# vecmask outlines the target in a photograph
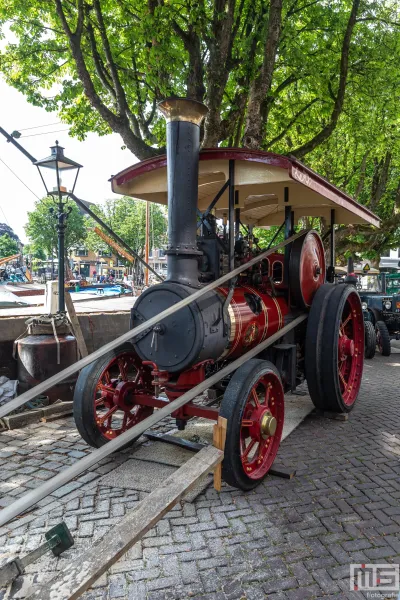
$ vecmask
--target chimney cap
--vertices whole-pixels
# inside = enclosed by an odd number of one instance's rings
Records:
[[[208,110],[208,109],[204,104],[198,101],[187,98],[167,98],[158,104],[158,108],[165,118],[167,123],[175,121],[182,121],[191,122],[199,127]]]

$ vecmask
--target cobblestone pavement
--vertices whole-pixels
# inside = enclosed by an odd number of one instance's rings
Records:
[[[254,491],[247,493],[224,487],[220,495],[210,488],[192,503],[177,507],[124,556],[82,597],[86,600],[106,600],[118,598],[133,600],[173,600],[193,598],[208,600],[354,599],[363,597],[361,592],[349,592],[349,563],[400,563],[400,406],[399,402],[400,350],[395,350],[390,358],[377,357],[366,363],[360,400],[347,423],[311,416],[283,442],[279,454],[280,463],[297,468],[296,478],[289,480],[270,477]],[[0,560],[31,550],[43,541],[43,533],[64,518],[75,537],[75,547],[59,558],[47,557],[27,568],[27,574],[6,591],[0,592],[0,598],[25,598],[32,583],[45,581],[67,565],[69,560],[103,534],[144,496],[130,490],[103,487],[98,478],[129,458],[130,449],[111,458],[43,500],[36,509],[0,530]],[[90,451],[74,429],[72,418],[0,434],[0,506],[5,506],[21,494],[43,482]]]

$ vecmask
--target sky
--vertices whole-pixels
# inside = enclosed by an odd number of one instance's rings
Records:
[[[17,140],[38,160],[51,154],[49,148],[57,140],[65,149],[65,155],[83,165],[79,175],[75,191],[78,197],[98,204],[109,198],[119,198],[111,192],[110,176],[137,162],[136,157],[128,150],[122,150],[123,141],[117,133],[101,137],[94,133],[89,134],[84,142],[68,136],[68,126],[61,123],[56,113],[49,113],[45,109],[30,105],[21,93],[9,86],[0,77],[0,126],[9,133],[15,130],[21,131],[22,136]],[[0,222],[8,223],[23,242],[27,242],[24,226],[27,221],[27,212],[33,210],[36,199],[35,194],[40,197],[44,197],[44,188],[36,167],[0,134]],[[32,191],[28,190],[9,170],[4,163],[15,172]],[[48,126],[34,129],[26,129],[43,125]]]

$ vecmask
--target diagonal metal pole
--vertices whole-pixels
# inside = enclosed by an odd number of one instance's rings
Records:
[[[83,211],[84,211],[104,229],[106,230],[108,234],[112,237],[140,262],[145,266],[145,268],[152,272],[159,281],[164,281],[164,278],[161,276],[134,250],[117,234],[100,218],[89,208],[86,205],[82,200],[78,198],[74,193],[68,194]]]
[[[152,415],[104,445],[47,481],[39,487],[29,492],[4,509],[0,513],[0,527],[28,509],[60,487],[127,443],[176,410],[237,369],[248,360],[256,356],[263,350],[277,341],[288,332],[307,319],[308,314],[301,314],[269,338],[246,353],[172,402],[156,411]]]
[[[85,357],[27,391],[0,408],[0,419],[14,410],[46,391],[52,387],[96,360],[108,352],[116,348],[125,342],[133,340],[139,335],[148,330],[150,331],[153,326],[182,308],[190,304],[209,292],[261,261],[275,251],[286,246],[294,241],[299,237],[304,235],[304,231],[294,235],[274,247],[224,275],[217,280],[198,290],[192,294],[138,326],[98,349],[91,354]]]
[[[78,198],[72,191],[69,195],[81,209],[94,219],[98,223],[117,241],[122,245],[147,268],[161,281],[165,280],[131,248],[127,245],[125,241],[121,238],[105,223],[92,211],[88,207],[82,200]],[[32,155],[8,133],[0,126],[0,133],[33,163],[37,163],[37,159]],[[39,169],[39,174],[41,175]]]

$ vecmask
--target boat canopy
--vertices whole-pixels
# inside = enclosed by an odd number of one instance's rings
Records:
[[[203,212],[208,208],[225,184],[225,189],[214,206],[216,218],[220,218],[228,212],[229,188],[226,184],[229,180],[229,174],[233,172],[233,182],[235,193],[235,208],[240,208],[240,220],[247,224],[262,227],[281,224],[284,220],[285,206],[291,206],[296,223],[302,217],[322,217],[330,221],[332,208],[335,210],[334,221],[338,224],[368,224],[379,227],[380,221],[375,214],[294,158],[278,155],[273,153],[233,148],[213,148],[200,151],[198,194],[198,209]],[[112,190],[116,193],[167,205],[167,181],[166,156],[162,155],[138,163],[111,177]]]

